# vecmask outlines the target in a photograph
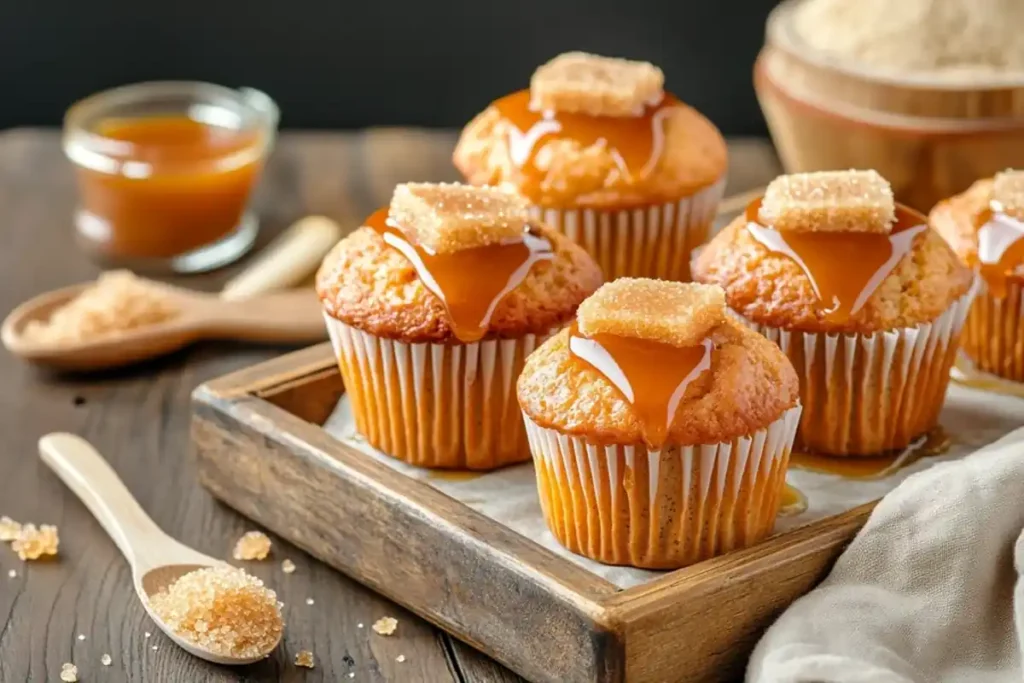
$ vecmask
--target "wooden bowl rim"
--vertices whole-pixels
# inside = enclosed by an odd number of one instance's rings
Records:
[[[921,137],[949,137],[987,135],[997,135],[1024,129],[1024,117],[979,118],[979,119],[913,116],[874,110],[839,102],[829,103],[819,100],[811,100],[796,94],[771,76],[765,63],[766,51],[762,50],[754,64],[754,77],[755,93],[767,89],[796,106],[810,110],[818,115],[832,117],[851,125],[868,126],[889,131],[895,134],[911,135]]]
[[[897,75],[890,72],[855,65],[817,51],[803,43],[792,29],[790,17],[799,5],[808,0],[782,0],[769,14],[766,24],[766,43],[786,52],[791,56],[812,66],[831,71],[868,83],[904,88],[910,90],[928,90],[950,92],[985,92],[1003,90],[1024,89],[1024,72],[999,77],[970,76],[971,80],[950,80],[924,74]]]

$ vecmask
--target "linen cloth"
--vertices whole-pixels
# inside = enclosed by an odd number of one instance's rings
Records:
[[[765,633],[749,661],[746,683],[925,683],[938,682],[995,683],[1024,680],[1021,655],[1024,620],[1024,589],[1020,574],[1024,564],[1024,427],[960,460],[940,463],[909,477],[884,497],[822,584],[792,605]]]

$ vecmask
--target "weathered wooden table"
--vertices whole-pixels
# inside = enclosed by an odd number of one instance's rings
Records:
[[[285,603],[286,635],[282,646],[265,662],[238,670],[216,667],[188,656],[157,631],[134,596],[128,565],[90,514],[38,460],[35,442],[48,431],[69,431],[82,435],[101,451],[154,520],[170,534],[208,554],[229,558],[233,542],[253,525],[216,501],[198,486],[189,456],[190,391],[201,382],[281,353],[284,349],[224,344],[202,344],[161,360],[118,372],[86,377],[59,377],[35,370],[0,350],[0,513],[21,521],[58,524],[62,540],[57,561],[22,564],[8,547],[0,547],[0,683],[56,681],[64,661],[77,664],[81,681],[390,681],[437,683],[452,681],[508,682],[522,679],[408,612],[274,538],[273,562],[245,564],[249,570],[272,585]],[[407,180],[453,180],[457,176],[448,159],[455,137],[451,132],[388,129],[353,133],[285,133],[272,158],[258,199],[264,226],[261,243],[302,215],[319,212],[350,226],[386,201],[395,183]],[[75,200],[73,179],[55,131],[15,130],[0,134],[0,314],[41,291],[93,278],[99,270],[74,247],[70,218]],[[778,172],[774,155],[765,141],[750,140],[731,143],[730,193],[761,184]],[[179,284],[213,290],[226,280],[233,268],[213,274],[179,279]],[[369,625],[382,616],[395,616],[400,624],[394,637],[375,636]],[[317,667],[310,671],[293,666],[296,651],[313,650]],[[285,557],[297,564],[296,572],[286,576],[279,567]],[[104,652],[113,656],[109,668],[100,663]]]

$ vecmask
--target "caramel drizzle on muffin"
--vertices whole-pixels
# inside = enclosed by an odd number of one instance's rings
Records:
[[[531,87],[497,100],[493,105],[510,125],[508,142],[510,158],[523,175],[522,191],[531,197],[538,194],[550,160],[538,160],[538,153],[545,143],[554,140],[570,140],[585,149],[595,145],[605,145],[613,153],[621,176],[631,183],[641,182],[657,165],[664,150],[664,120],[679,100],[663,91],[663,76],[660,70],[648,63],[601,57],[575,52],[561,55],[539,68],[531,80]]]
[[[988,206],[976,215],[974,220],[977,231],[978,249],[976,266],[988,286],[989,294],[996,298],[1004,298],[1007,293],[1007,284],[1011,277],[1020,277],[1019,270],[1024,263],[1024,171],[1007,171],[994,176],[992,196]]]
[[[377,232],[386,243],[407,258],[426,288],[440,299],[446,310],[455,338],[464,343],[477,342],[485,336],[494,311],[503,298],[522,283],[536,264],[555,258],[551,242],[536,228],[527,223],[525,204],[521,197],[495,188],[445,184],[410,183],[397,187],[390,207],[378,210],[365,221],[365,225]]]
[[[748,205],[745,216],[748,234],[770,252],[790,259],[800,266],[810,282],[819,301],[819,312],[828,323],[844,324],[861,309],[874,292],[912,249],[915,238],[927,228],[925,216],[894,202],[889,184],[874,171],[845,171],[798,174],[781,177],[769,185],[764,197]]]
[[[725,313],[724,291],[720,287],[642,279],[622,278],[603,286],[580,306],[576,322],[571,325],[569,335],[569,352],[572,357],[590,366],[606,378],[632,407],[645,441],[653,449],[660,449],[665,443],[676,413],[689,385],[710,369],[714,344],[706,335],[723,320]]]

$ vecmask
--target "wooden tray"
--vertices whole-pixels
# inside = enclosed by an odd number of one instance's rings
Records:
[[[870,513],[870,504],[777,536],[751,548],[682,569],[624,590],[434,489],[427,483],[410,478],[329,436],[321,427],[345,390],[328,343],[272,360],[206,384],[195,390],[192,434],[202,484],[224,502],[327,563],[404,606],[533,681],[566,683],[575,681],[630,682],[708,681],[739,678],[755,639],[784,607],[816,585]]]

